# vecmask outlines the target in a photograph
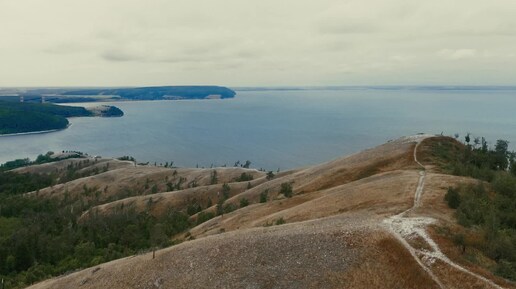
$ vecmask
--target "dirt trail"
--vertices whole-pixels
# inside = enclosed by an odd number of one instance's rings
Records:
[[[419,173],[419,181],[415,193],[413,206],[407,210],[399,214],[384,220],[384,222],[392,233],[410,253],[418,264],[423,268],[441,289],[445,287],[432,270],[432,266],[437,259],[445,263],[454,268],[481,280],[494,288],[500,289],[503,288],[492,281],[461,266],[455,263],[446,256],[439,248],[438,244],[427,234],[426,229],[427,226],[436,222],[435,219],[427,217],[408,217],[406,216],[421,205],[421,198],[424,188],[426,172],[424,165],[417,160],[417,150],[421,142],[429,136],[423,135],[407,137],[405,142],[417,142],[414,151],[414,160],[422,169]],[[420,238],[424,240],[432,250],[420,249],[415,248],[407,241],[415,238]]]

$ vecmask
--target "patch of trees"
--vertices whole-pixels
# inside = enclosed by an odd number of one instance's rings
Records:
[[[244,173],[246,172],[242,173],[239,177],[235,178],[235,181],[238,182],[250,181],[254,179],[253,178],[252,174],[248,173]]]
[[[33,191],[47,187],[55,184],[55,176],[50,174],[30,174],[28,173],[22,174],[11,172],[0,172],[0,194],[9,195],[15,195]]]
[[[516,174],[516,153],[508,150],[508,146],[509,142],[505,140],[497,140],[494,146],[490,148],[485,138],[476,137],[471,142],[471,136],[467,135],[465,139],[466,141],[464,146],[449,141],[443,142],[439,142],[433,145],[432,149],[432,153],[440,162],[440,166],[447,172],[455,175],[468,176],[490,182],[494,177],[496,172],[503,171],[507,171]]]
[[[498,140],[493,148],[490,148],[484,138],[473,138],[468,134],[465,138],[465,147],[463,148],[449,144],[444,144],[434,149],[434,153],[448,162],[441,166],[455,175],[469,176],[482,180],[476,185],[465,185],[454,188],[449,188],[445,196],[445,200],[450,208],[456,209],[455,214],[459,223],[466,228],[465,233],[453,233],[453,240],[470,259],[475,260],[474,254],[467,248],[473,248],[481,252],[496,263],[491,268],[494,273],[508,279],[516,280],[516,166],[514,152],[508,151],[508,142],[504,140]]]
[[[118,160],[127,161],[129,161],[136,162],[135,158],[131,156],[121,156],[123,157],[119,157]]]
[[[499,174],[492,183],[487,185],[482,184],[465,186],[449,190],[446,196],[449,206],[456,209],[456,217],[459,223],[469,229],[464,233],[457,233],[453,235],[454,242],[461,247],[462,252],[466,254],[470,253],[469,248],[474,248],[493,260],[496,264],[492,269],[494,273],[508,279],[516,280],[516,177],[507,174],[505,175]],[[471,251],[470,258],[475,255]]]
[[[130,255],[156,247],[171,246],[171,236],[183,231],[191,226],[185,213],[171,210],[159,217],[155,217],[145,212],[137,212],[131,207],[120,208],[111,215],[101,215],[94,211],[90,211],[89,218],[76,222],[81,213],[80,200],[66,201],[51,199],[43,199],[24,197],[19,195],[9,196],[1,194],[0,199],[0,278],[5,278],[6,288],[22,288],[39,280],[78,269],[96,265],[111,260]]]

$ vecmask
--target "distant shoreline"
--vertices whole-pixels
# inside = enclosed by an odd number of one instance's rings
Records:
[[[42,134],[54,132],[61,131],[66,129],[68,128],[73,124],[69,123],[65,128],[49,130],[38,131],[28,132],[17,133],[5,134],[0,134],[0,137],[4,137],[21,136],[25,135]]]

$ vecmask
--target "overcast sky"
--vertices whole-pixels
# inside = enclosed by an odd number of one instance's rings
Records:
[[[214,84],[230,86],[429,84],[490,85],[516,85],[516,0],[258,0],[80,0],[0,0],[0,87],[19,86],[129,86],[195,84]]]

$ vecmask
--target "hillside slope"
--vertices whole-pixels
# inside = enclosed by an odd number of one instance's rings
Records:
[[[168,206],[184,210],[195,198],[199,208],[190,217],[194,225],[173,237],[180,244],[157,251],[133,256],[105,263],[64,276],[47,280],[28,288],[498,288],[516,288],[512,283],[492,275],[489,271],[462,258],[459,249],[438,232],[456,226],[452,212],[443,200],[448,187],[473,182],[471,178],[447,175],[440,172],[423,152],[427,151],[428,141],[437,138],[429,135],[417,135],[396,140],[366,151],[308,168],[283,173],[270,178],[265,173],[237,168],[216,169],[220,180],[212,184],[213,169],[198,170],[178,169],[175,174],[173,169],[144,167],[123,167],[61,185],[31,193],[41,198],[54,197],[60,198],[66,194],[81,194],[81,187],[88,186],[102,187],[109,184],[109,189],[99,194],[100,203],[84,212],[80,219],[107,217],[125,208],[160,215]],[[177,180],[179,174],[190,183],[196,180],[196,185],[169,192],[152,192],[144,189],[137,195],[110,201],[113,192],[124,186],[143,186],[147,180],[166,182],[165,178]],[[253,173],[253,180],[240,182],[235,179],[242,173]],[[226,187],[222,183],[230,183],[226,198],[220,200],[220,193]],[[210,207],[207,201],[210,197],[213,201]],[[233,209],[219,211],[229,206]],[[452,142],[442,138],[438,141]]]

